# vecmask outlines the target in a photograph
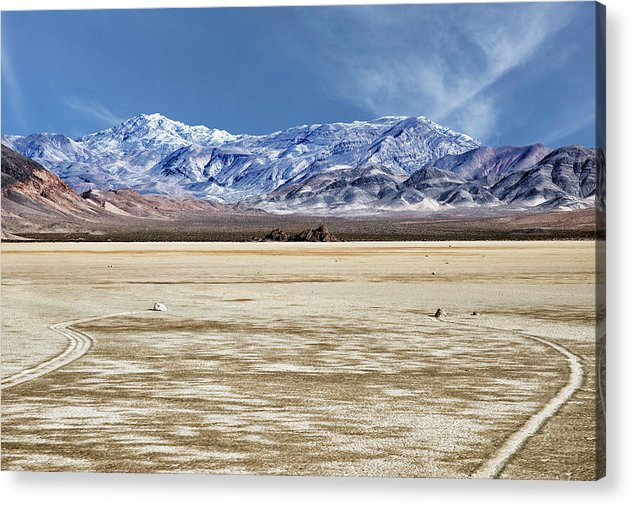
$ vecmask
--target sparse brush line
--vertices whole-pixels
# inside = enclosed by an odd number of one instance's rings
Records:
[[[526,421],[516,432],[511,435],[489,460],[485,462],[471,475],[475,478],[494,478],[498,477],[512,457],[516,455],[529,439],[537,433],[541,428],[574,394],[581,387],[583,380],[583,368],[578,357],[562,346],[539,336],[503,328],[449,321],[458,325],[512,333],[540,343],[556,351],[565,357],[570,367],[570,374],[567,382],[545,406]]]
[[[135,314],[142,311],[133,311],[104,315],[69,321],[54,324],[48,327],[68,339],[68,346],[59,354],[35,366],[28,368],[3,379],[0,383],[2,390],[7,389],[41,377],[62,367],[76,360],[84,355],[92,347],[93,341],[88,335],[80,331],[68,328],[73,325],[119,316]]]

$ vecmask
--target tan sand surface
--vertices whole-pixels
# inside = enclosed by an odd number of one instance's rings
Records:
[[[499,477],[595,479],[596,473],[595,337],[594,242],[439,242],[299,244],[248,243],[52,243],[2,244],[2,377],[6,379],[62,353],[69,344],[64,334],[48,327],[57,323],[134,311],[139,313],[84,321],[68,328],[93,339],[93,345],[79,358],[57,370],[2,391],[2,469],[108,471],[409,476],[470,476],[485,465],[502,446],[572,381],[569,357],[527,335],[538,336],[577,357],[583,375],[577,391],[511,456]],[[166,313],[143,311],[162,301],[170,308]],[[439,320],[431,316],[439,306],[448,314]]]

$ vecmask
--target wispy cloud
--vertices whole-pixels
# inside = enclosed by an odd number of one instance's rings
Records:
[[[329,90],[375,115],[402,114],[423,114],[480,138],[488,138],[497,126],[498,110],[494,93],[488,92],[513,70],[529,62],[545,42],[571,22],[573,14],[571,6],[561,10],[550,4],[520,4],[509,8],[491,5],[475,7],[475,15],[471,15],[473,6],[461,6],[439,16],[441,6],[430,12],[430,6],[416,9],[348,8],[330,24],[328,31],[320,29],[310,35],[320,43],[328,44],[327,60],[314,63],[335,77]],[[536,74],[539,64],[532,67],[532,74]],[[366,44],[366,33],[370,33],[370,43]],[[304,19],[304,25],[309,28],[309,19]]]
[[[123,122],[124,118],[115,114],[109,109],[98,101],[90,99],[83,99],[75,97],[64,99],[64,103],[71,108],[82,113],[87,116],[97,120],[105,125],[110,126]]]
[[[2,82],[5,86],[3,90],[6,94],[13,114],[12,115],[19,127],[23,129],[27,128],[25,104],[22,88],[20,84],[16,73],[13,67],[11,58],[7,50],[3,46],[1,54],[1,64]]]

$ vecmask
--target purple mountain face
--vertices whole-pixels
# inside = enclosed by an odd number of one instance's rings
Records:
[[[159,194],[177,197],[193,197],[222,202],[240,202],[272,212],[287,213],[350,214],[431,211],[444,208],[505,206],[515,208],[545,207],[567,209],[593,206],[595,173],[594,150],[573,146],[553,151],[539,144],[522,147],[487,147],[471,137],[438,124],[424,117],[385,117],[374,120],[299,126],[261,136],[237,135],[203,126],[190,126],[157,114],[141,114],[111,128],[73,140],[61,134],[35,134],[27,136],[3,136],[3,144],[35,160],[62,178],[75,190],[130,188],[142,194]]]
[[[436,168],[446,169],[468,179],[475,179],[479,180],[486,178],[486,182],[495,182],[507,173],[512,172],[532,166],[553,150],[538,143],[530,146],[518,147],[506,146],[495,148],[483,146],[465,153],[456,155],[447,155],[432,164]]]

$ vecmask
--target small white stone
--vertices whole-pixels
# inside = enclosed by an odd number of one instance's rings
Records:
[[[158,302],[156,302],[153,307],[153,310],[156,311],[167,311],[167,309],[166,305]]]

